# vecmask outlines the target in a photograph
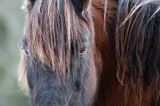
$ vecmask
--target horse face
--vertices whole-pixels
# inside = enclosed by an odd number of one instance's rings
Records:
[[[29,0],[28,3],[29,11],[28,16],[26,20],[27,24],[25,28],[25,34],[22,41],[22,47],[23,51],[21,64],[22,74],[26,76],[19,79],[26,79],[28,85],[31,98],[32,105],[37,106],[68,106],[72,105],[81,106],[87,106],[92,103],[96,89],[96,75],[94,61],[94,50],[92,46],[94,46],[94,36],[93,25],[91,17],[90,8],[90,0],[36,0]]]

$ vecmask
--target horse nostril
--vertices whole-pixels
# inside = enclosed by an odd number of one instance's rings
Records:
[[[75,85],[76,91],[80,91],[82,86],[81,87],[81,83],[78,79],[75,83]]]

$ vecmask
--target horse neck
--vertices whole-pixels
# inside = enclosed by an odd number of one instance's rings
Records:
[[[100,85],[98,87],[102,89],[98,89],[97,95],[97,99],[94,103],[98,106],[99,105],[105,106],[105,104],[110,102],[107,101],[111,100],[113,100],[108,98],[111,96],[109,92],[110,91],[109,89],[113,90],[113,88],[115,84],[111,84],[110,82],[115,83],[117,84],[116,75],[116,65],[114,51],[114,45],[115,25],[116,9],[117,3],[112,0],[112,1],[110,0],[107,4],[107,11],[104,11],[105,7],[105,0],[93,0],[93,6],[92,10],[93,18],[95,26],[95,41],[97,49],[98,53],[99,52],[102,64],[102,70],[97,70],[98,72]],[[114,101],[115,99],[113,97]],[[107,95],[109,96],[104,96]],[[105,102],[103,101],[106,101],[106,103]]]
[[[93,18],[95,29],[95,40],[97,51],[100,55],[102,67],[102,70],[99,69],[97,70],[99,83],[99,88],[97,92],[97,98],[95,102],[96,106],[100,106],[98,105],[105,106],[115,106],[118,104],[121,106],[128,105],[133,106],[137,105],[134,102],[133,98],[136,98],[133,92],[131,91],[125,91],[125,89],[118,81],[116,77],[116,67],[115,48],[115,36],[116,20],[116,16],[118,4],[117,0],[108,0],[107,4],[106,2],[107,7],[106,8],[107,10],[105,11],[105,0],[93,0],[92,6],[92,10]],[[131,97],[131,100],[130,98],[126,104],[125,102],[125,92],[129,92],[129,95],[126,95]]]
[[[116,75],[117,71],[116,67],[115,48],[115,38],[113,38],[117,35],[115,34],[116,24],[116,16],[118,4],[118,0],[108,0],[107,5],[107,11],[103,11],[105,10],[105,0],[93,0],[92,7],[93,20],[95,25],[95,41],[97,49],[97,52],[99,52],[101,58],[102,70],[96,70],[99,72],[97,72],[99,76],[99,88],[97,94],[97,99],[95,102],[96,106],[116,106],[117,104],[120,106],[125,106],[127,105],[132,106],[136,106],[138,105],[137,101],[137,97],[134,93],[134,91],[130,88],[125,88],[125,86],[122,86],[118,80],[117,79]],[[143,101],[143,106],[145,106],[149,104],[149,100],[147,100],[147,94],[145,91],[144,94],[142,94],[144,100]]]
[[[97,51],[98,52],[100,53],[103,69],[104,71],[104,69],[108,72],[107,70],[111,70],[109,69],[115,70],[115,66],[114,51],[114,38],[115,32],[114,34],[115,26],[115,22],[117,2],[113,1],[114,0],[107,2],[106,6],[105,8],[105,0],[93,0],[92,5],[92,13],[95,29],[95,40]],[[107,10],[107,12],[104,11],[106,7]],[[99,69],[98,71],[100,71]],[[111,73],[113,73],[112,71]]]

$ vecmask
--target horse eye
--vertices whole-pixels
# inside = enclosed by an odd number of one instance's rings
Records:
[[[85,52],[89,46],[89,34],[84,34],[86,35],[82,37],[82,43],[81,45],[80,54],[86,53]]]

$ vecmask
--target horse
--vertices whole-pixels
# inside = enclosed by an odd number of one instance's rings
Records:
[[[159,51],[160,41],[159,37],[160,31],[160,0],[27,0],[26,5],[28,12],[24,34],[22,38],[20,46],[21,50],[21,55],[19,79],[22,88],[28,88],[30,100],[32,106],[159,106],[160,104],[159,100],[160,84],[160,68],[158,64],[160,63],[160,49]]]

